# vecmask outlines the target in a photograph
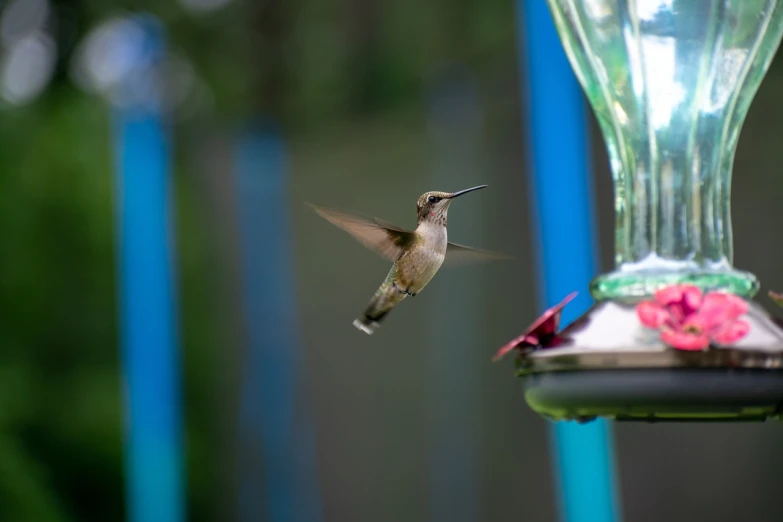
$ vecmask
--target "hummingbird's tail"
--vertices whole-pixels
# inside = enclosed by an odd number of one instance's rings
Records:
[[[391,310],[395,306],[405,298],[406,294],[398,290],[394,285],[391,279],[387,279],[376,292],[362,315],[353,321],[353,326],[371,336],[379,326],[382,320]]]
[[[370,316],[365,313],[360,317],[354,320],[353,325],[358,329],[364,332],[369,335],[372,335],[376,329],[380,326],[380,320],[385,314],[385,313],[376,319],[371,318]]]

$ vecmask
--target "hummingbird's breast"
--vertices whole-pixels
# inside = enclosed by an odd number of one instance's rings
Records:
[[[444,261],[447,247],[447,234],[446,227],[439,224],[422,222],[416,230],[417,240],[411,248],[401,256],[397,263],[397,285],[402,288],[406,288],[415,295],[427,285],[437,272]]]

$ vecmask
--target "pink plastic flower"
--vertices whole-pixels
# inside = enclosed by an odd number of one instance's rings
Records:
[[[734,343],[748,334],[750,327],[748,322],[739,318],[747,312],[747,305],[744,300],[733,294],[722,292],[710,292],[704,295],[698,287],[687,285],[675,285],[660,290],[654,294],[654,300],[641,302],[637,306],[637,315],[644,326],[660,331],[660,337],[663,342],[676,349],[691,351],[706,350],[712,342],[724,345]]]
[[[494,356],[492,361],[497,361],[509,352],[516,348],[522,350],[540,347],[549,348],[557,345],[561,343],[563,339],[558,334],[559,324],[562,310],[566,304],[576,297],[577,292],[573,292],[555,306],[547,310],[521,335],[508,343],[498,350]]]

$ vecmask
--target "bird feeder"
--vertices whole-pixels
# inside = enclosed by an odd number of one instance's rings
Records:
[[[506,349],[518,348],[517,371],[524,383],[526,401],[537,413],[555,420],[589,420],[601,416],[621,420],[761,420],[780,417],[783,403],[783,328],[752,299],[760,287],[755,275],[733,267],[730,195],[733,160],[742,123],[783,36],[783,8],[779,3],[756,0],[713,2],[685,0],[611,0],[584,2],[547,0],[555,25],[572,67],[597,117],[607,147],[614,185],[616,269],[595,279],[589,289],[597,303],[570,325],[558,330],[559,313],[566,301],[551,311]]]

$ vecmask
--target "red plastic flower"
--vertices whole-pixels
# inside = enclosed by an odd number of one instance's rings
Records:
[[[498,350],[492,360],[497,361],[513,349],[517,348],[521,350],[529,349],[539,347],[547,348],[556,346],[562,342],[562,337],[558,336],[558,331],[562,310],[566,304],[576,297],[577,292],[573,292],[555,306],[547,310],[521,335],[508,343]]]
[[[637,315],[644,326],[660,331],[660,337],[663,342],[676,349],[691,351],[705,350],[712,342],[724,345],[734,343],[748,334],[750,327],[748,322],[739,318],[747,312],[747,305],[744,300],[733,294],[722,292],[710,292],[704,295],[698,287],[687,285],[675,285],[660,290],[654,294],[654,300],[641,302],[637,306]]]
[[[783,293],[773,292],[775,291],[769,291],[768,294],[769,296],[778,306],[783,307]]]

